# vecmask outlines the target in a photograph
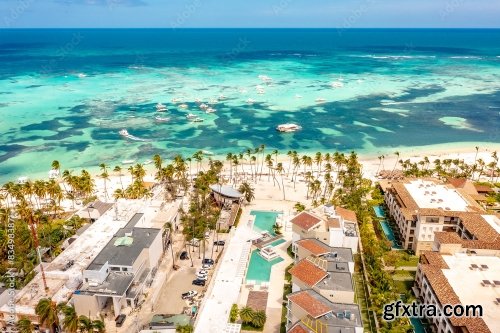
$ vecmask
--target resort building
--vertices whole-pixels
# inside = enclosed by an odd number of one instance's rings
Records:
[[[423,252],[420,258],[414,290],[417,297],[421,303],[435,305],[442,311],[444,305],[478,305],[482,307],[482,316],[478,317],[471,314],[467,317],[453,317],[449,318],[439,317],[427,318],[434,327],[434,332],[441,333],[464,332],[472,333],[495,332],[500,332],[500,257],[488,255],[474,255],[463,253],[457,253],[450,255],[433,252]]]
[[[349,303],[354,303],[354,287],[351,273],[349,270],[349,263],[345,262],[337,262],[330,252],[326,255],[321,257],[313,256],[306,257],[295,264],[289,271],[292,277],[292,292],[303,290],[310,289],[321,295],[330,301],[334,302]]]
[[[288,333],[309,333],[313,332],[338,333],[344,332],[355,333],[363,333],[363,327],[358,304],[349,304],[337,302],[332,302],[314,291],[310,290],[303,290],[288,295],[287,316],[286,328]]]
[[[106,307],[111,303],[113,309],[112,316],[120,315],[122,307],[128,306],[134,308],[139,301],[145,286],[152,281],[163,253],[162,229],[137,227],[144,219],[144,214],[138,212],[129,221],[126,226],[118,231],[83,272],[83,283],[79,289],[74,292],[73,301],[76,312],[80,315],[85,315],[98,318],[100,314],[107,313]]]
[[[325,205],[314,210],[301,212],[291,219],[292,229],[292,242],[293,240],[292,252],[297,251],[296,242],[302,239],[309,238],[314,238],[332,247],[346,247],[351,249],[353,253],[357,253],[359,236],[358,236],[356,215],[353,211],[345,209],[341,207],[334,207],[330,205]]]
[[[332,265],[337,267],[339,271],[347,271],[354,274],[354,262],[352,250],[350,248],[332,247],[329,246],[316,239],[303,239],[297,242],[296,241],[295,262],[297,262],[308,257],[315,258],[315,261],[323,263],[319,266],[328,267]]]
[[[385,201],[391,215],[396,222],[403,248],[414,251],[417,255],[424,251],[431,251],[434,241],[435,232],[458,232],[460,237],[473,239],[472,231],[463,228],[464,223],[460,224],[461,217],[477,215],[484,212],[480,205],[462,188],[456,188],[450,184],[445,184],[433,179],[417,179],[391,182],[387,181],[379,181],[384,194]]]

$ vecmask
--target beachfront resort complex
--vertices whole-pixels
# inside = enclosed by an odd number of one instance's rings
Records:
[[[500,225],[497,174],[482,175],[474,169],[471,158],[462,160],[466,173],[458,174],[459,167],[446,171],[429,169],[424,176],[400,169],[389,172],[359,160],[355,153],[338,155],[337,171],[329,171],[330,154],[315,154],[320,162],[304,172],[280,162],[257,167],[261,154],[259,149],[254,162],[235,167],[234,160],[221,161],[202,153],[197,172],[190,172],[187,161],[179,155],[171,163],[156,154],[149,169],[137,164],[130,169],[131,175],[96,176],[86,175],[73,177],[90,177],[92,192],[86,194],[71,177],[61,176],[55,162],[46,180],[21,179],[2,186],[2,209],[20,239],[31,239],[29,245],[13,242],[27,253],[31,266],[21,262],[3,274],[16,282],[11,288],[4,281],[0,307],[0,323],[5,331],[26,327],[33,332],[56,330],[64,332],[83,331],[86,324],[93,331],[140,332],[178,332],[184,330],[199,332],[377,332],[394,330],[398,327],[417,332],[496,332],[500,327]],[[398,301],[442,308],[448,304],[482,306],[481,316],[402,316],[390,321],[377,308]],[[61,195],[59,201],[52,202],[52,193],[29,190],[36,185],[57,186],[55,193],[75,192],[76,196]],[[482,158],[495,160],[496,153],[478,152]],[[368,179],[362,179],[364,171],[374,174]],[[64,231],[58,238],[53,229]]]

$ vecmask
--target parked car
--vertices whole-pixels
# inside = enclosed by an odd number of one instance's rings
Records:
[[[191,298],[197,295],[198,293],[198,292],[194,290],[191,290],[181,295],[182,299],[186,299]]]
[[[213,241],[215,242],[212,244],[219,246],[223,246],[225,245],[225,241],[221,240],[217,241]]]
[[[187,260],[189,259],[188,252],[186,251],[182,251],[184,252],[181,252],[180,256],[180,260]]]
[[[192,283],[194,285],[201,286],[205,286],[205,282],[206,284],[205,280],[197,279],[193,280]]]
[[[214,266],[210,264],[203,264],[202,267],[203,269],[207,270],[212,268]]]
[[[202,275],[208,275],[208,271],[203,269],[199,271],[198,270],[197,274]]]
[[[203,258],[202,264],[209,264],[213,265],[214,264],[214,260],[206,258],[204,260]]]
[[[117,327],[121,327],[126,318],[126,315],[125,314],[122,314],[118,315],[115,319],[116,328]]]
[[[202,274],[196,273],[196,278],[203,280],[207,280],[208,279],[208,275],[206,274]]]

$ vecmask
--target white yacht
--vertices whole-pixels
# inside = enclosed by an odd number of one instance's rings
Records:
[[[298,130],[302,129],[302,127],[296,124],[291,123],[287,123],[285,124],[281,124],[276,127],[276,130],[280,132],[294,132]]]
[[[158,103],[156,106],[156,110],[159,112],[162,112],[167,111],[167,107],[163,104],[162,103]]]
[[[130,135],[126,129],[123,129],[119,131],[119,134],[126,137],[130,136]]]
[[[322,103],[326,101],[326,99],[322,98],[317,98],[315,101],[318,103]]]
[[[194,118],[189,119],[192,121],[190,122],[202,122],[205,120],[199,117],[196,117]]]
[[[188,105],[186,104],[180,104],[179,107],[183,109],[187,109],[188,107]]]
[[[186,115],[186,118],[189,119],[194,119],[198,117],[199,116],[197,116],[194,114],[190,113]]]
[[[123,160],[122,163],[123,164],[127,165],[125,164],[131,164],[135,163],[135,160]]]
[[[166,122],[170,121],[171,118],[169,117],[164,117],[156,116],[154,119],[158,122]]]
[[[254,101],[252,98],[249,98],[249,100],[248,98],[246,102],[249,104],[251,104],[255,103],[255,99]]]
[[[208,105],[204,103],[203,103],[199,105],[200,109],[204,110],[208,108]]]
[[[216,112],[216,110],[210,107],[208,108],[207,108],[205,112],[208,113],[212,113]]]

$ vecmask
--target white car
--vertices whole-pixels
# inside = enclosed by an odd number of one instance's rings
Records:
[[[191,290],[187,292],[182,294],[182,299],[186,299],[191,298],[197,295],[198,293],[198,292],[194,290]]]
[[[207,270],[212,268],[212,265],[210,264],[203,264],[202,267],[204,270]]]
[[[204,269],[203,269],[199,271],[198,270],[197,274],[204,275],[208,275],[208,271]]]
[[[206,274],[202,274],[196,273],[196,277],[201,280],[206,280],[208,279],[208,275]]]

